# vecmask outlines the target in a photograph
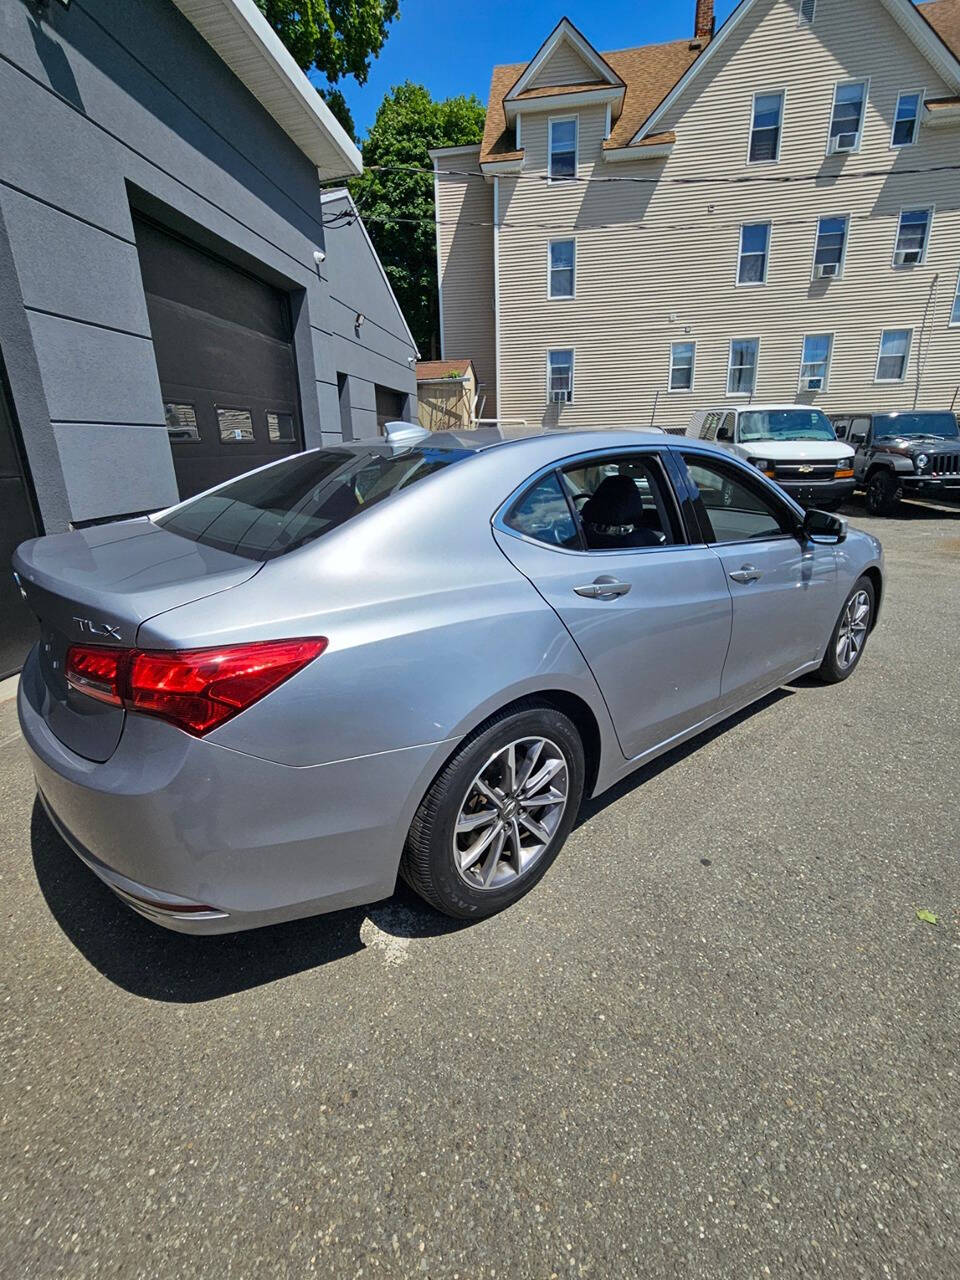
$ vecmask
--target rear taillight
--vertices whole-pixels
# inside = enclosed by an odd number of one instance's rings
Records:
[[[182,651],[141,651],[92,646],[73,646],[67,651],[66,682],[79,692],[117,706],[160,717],[196,736],[202,736],[266,695],[321,654],[328,645],[325,637],[258,642],[225,647]]]
[[[119,707],[123,705],[122,682],[127,651],[97,646],[71,646],[67,652],[66,673],[67,683],[80,692],[99,701]]]

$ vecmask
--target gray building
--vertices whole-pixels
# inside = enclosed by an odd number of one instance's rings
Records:
[[[250,0],[0,0],[0,562],[23,537],[154,510],[276,457],[336,440],[372,436],[388,417],[416,419],[415,345],[348,195],[320,186],[360,172],[361,156]],[[18,667],[30,627],[6,570],[0,571],[0,674]]]

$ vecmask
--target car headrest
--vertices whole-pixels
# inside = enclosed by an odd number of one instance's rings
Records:
[[[618,528],[641,524],[644,520],[644,508],[641,495],[634,481],[628,476],[620,474],[606,477],[583,506],[581,514],[584,523],[599,528]]]

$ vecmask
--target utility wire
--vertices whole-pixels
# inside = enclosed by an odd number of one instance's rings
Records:
[[[812,173],[771,175],[767,173],[730,176],[693,175],[684,177],[673,177],[648,175],[638,176],[624,174],[572,176],[556,179],[545,173],[523,172],[499,175],[509,181],[532,181],[553,186],[622,183],[637,185],[708,185],[791,184],[803,182],[823,181],[825,175],[819,171]],[[877,169],[842,172],[829,176],[830,182],[925,175],[960,171],[960,162],[926,167]],[[419,166],[370,165],[366,171],[373,172],[417,174],[431,178],[435,175],[486,180],[487,176],[481,172],[452,169],[429,169]]]

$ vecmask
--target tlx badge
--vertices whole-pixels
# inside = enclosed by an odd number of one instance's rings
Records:
[[[74,616],[73,620],[77,623],[79,630],[84,634],[121,640],[119,627],[108,623],[97,623],[90,619]]]

